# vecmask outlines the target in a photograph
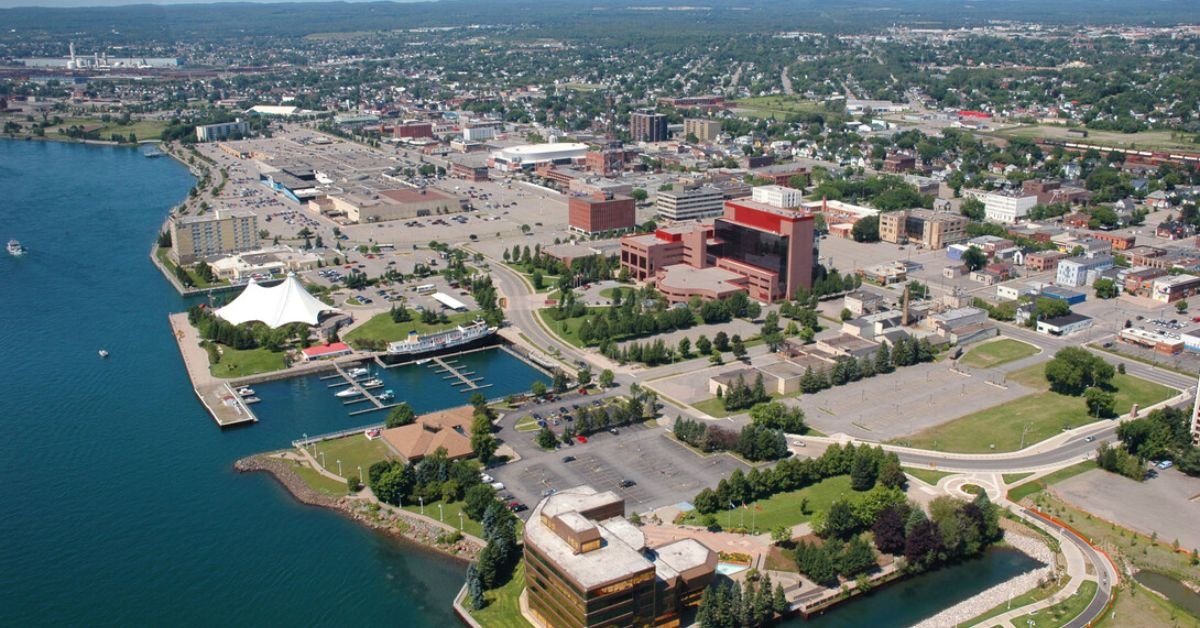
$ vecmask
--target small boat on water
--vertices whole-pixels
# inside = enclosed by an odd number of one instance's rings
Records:
[[[10,255],[15,256],[20,256],[24,254],[25,250],[18,240],[12,238],[7,244],[7,250]]]
[[[383,385],[383,381],[378,378],[372,378],[362,382],[362,387],[375,387]]]
[[[355,388],[350,388],[336,392],[334,396],[341,398],[349,398],[359,396],[362,394],[360,391]]]
[[[352,378],[357,379],[369,375],[369,369],[360,367],[348,369],[346,373]]]
[[[242,387],[237,390],[238,395],[242,397],[252,397],[255,395],[255,391],[251,388],[247,387]]]
[[[416,366],[417,365],[423,365],[428,363],[432,360],[429,358],[425,358],[423,359],[419,359],[415,361]]]
[[[98,351],[98,354],[101,359],[109,357],[109,353],[106,349],[102,349]]]
[[[251,396],[243,399],[243,402],[248,405],[257,403],[261,402],[261,399],[255,396]]]
[[[375,397],[381,402],[389,402],[395,399],[395,394],[390,388],[382,393]]]

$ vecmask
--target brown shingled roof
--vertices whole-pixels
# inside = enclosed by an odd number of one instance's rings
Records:
[[[449,459],[465,458],[473,454],[469,437],[474,411],[473,406],[467,405],[419,416],[413,424],[384,430],[382,434],[383,440],[397,453],[407,461],[416,462],[440,448],[445,449]]]

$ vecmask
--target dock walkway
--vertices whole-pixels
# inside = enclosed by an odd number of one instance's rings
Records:
[[[478,384],[484,379],[481,377],[469,377],[476,374],[472,371],[466,371],[446,361],[439,357],[435,357],[431,359],[437,367],[433,367],[437,373],[450,373],[442,378],[445,379],[456,379],[460,381],[452,383],[453,386],[464,386],[466,390],[476,390],[489,387],[493,384]]]

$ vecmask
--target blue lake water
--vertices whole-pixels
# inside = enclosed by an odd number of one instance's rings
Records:
[[[0,419],[5,427],[0,454],[0,610],[9,625],[365,625],[444,626],[453,621],[449,603],[462,581],[463,567],[368,530],[333,512],[299,505],[267,475],[237,475],[230,465],[244,455],[285,446],[303,431],[327,431],[354,426],[344,413],[272,411],[270,398],[262,404],[265,419],[247,428],[221,432],[194,398],[167,324],[167,315],[186,305],[148,260],[149,248],[167,210],[185,196],[193,178],[171,159],[147,159],[133,149],[0,140],[0,242],[17,237],[30,251],[23,258],[0,257]],[[100,347],[112,352],[108,361],[97,358]]]

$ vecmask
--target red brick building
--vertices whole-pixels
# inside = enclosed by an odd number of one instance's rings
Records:
[[[593,234],[611,230],[630,230],[636,225],[635,201],[632,197],[605,193],[600,193],[592,196],[580,195],[570,197],[568,202],[569,226],[573,230],[588,234]]]
[[[395,138],[409,138],[413,139],[424,138],[433,138],[433,126],[431,122],[408,122],[399,124],[394,127],[393,133]]]

